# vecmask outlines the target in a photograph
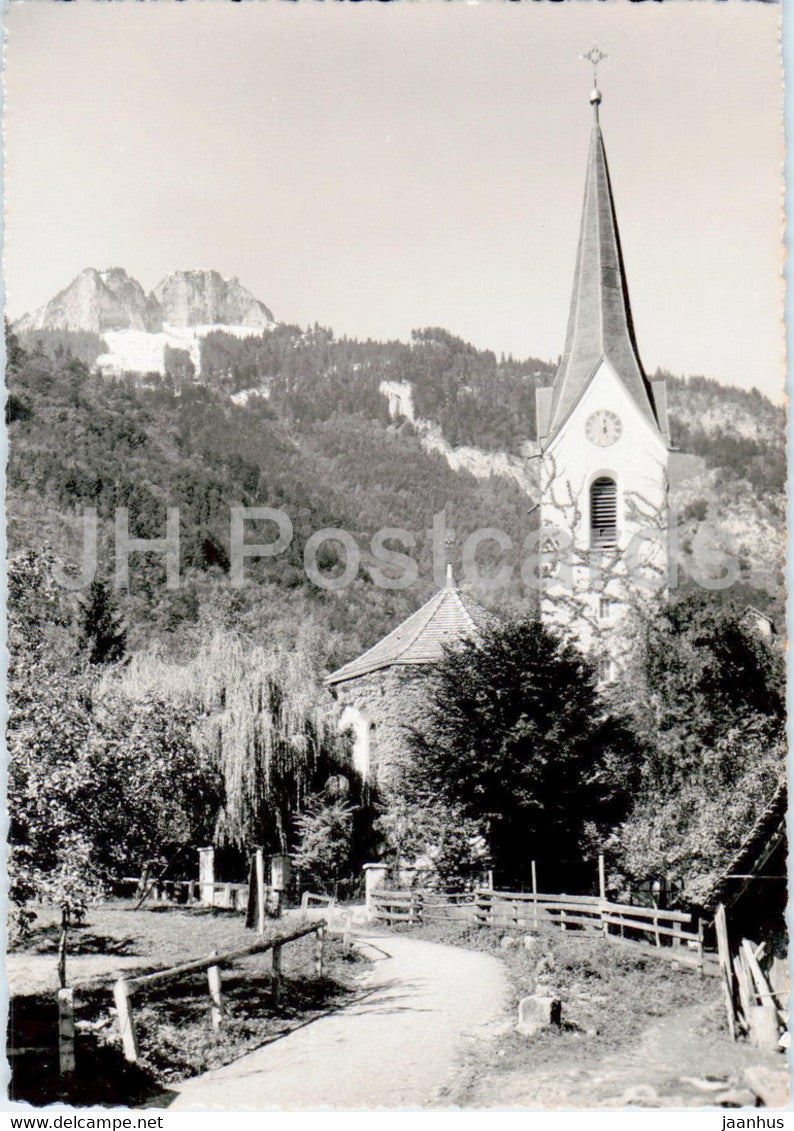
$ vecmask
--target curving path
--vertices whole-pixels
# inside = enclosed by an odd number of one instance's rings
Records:
[[[458,1053],[467,1036],[500,1018],[507,994],[507,979],[500,961],[488,955],[402,936],[371,933],[359,935],[357,940],[374,965],[362,979],[362,995],[359,1000],[217,1070],[174,1086],[179,1094],[170,1107],[178,1110],[201,1109],[230,1110],[242,1109],[393,1108],[430,1105],[454,1072]]]

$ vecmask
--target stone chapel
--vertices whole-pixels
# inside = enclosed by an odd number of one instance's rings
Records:
[[[422,677],[429,667],[441,661],[445,647],[475,636],[488,624],[489,615],[480,605],[456,586],[449,566],[445,586],[418,610],[371,648],[330,675],[325,681],[337,700],[341,710],[339,724],[340,730],[351,730],[353,737],[353,766],[366,786],[378,794],[388,793],[396,770],[407,752],[406,726],[418,725],[425,711],[426,691]]]

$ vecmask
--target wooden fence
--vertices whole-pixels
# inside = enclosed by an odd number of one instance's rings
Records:
[[[216,952],[206,957],[148,973],[130,977],[121,977],[112,985],[121,1041],[125,1058],[133,1062],[138,1061],[139,1051],[131,998],[140,990],[181,976],[206,970],[213,1028],[222,1026],[223,1009],[221,969],[247,957],[268,952],[272,952],[272,970],[274,997],[277,1004],[283,988],[282,951],[284,947],[310,934],[315,934],[317,940],[314,953],[314,969],[316,976],[322,977],[324,970],[327,921],[321,919],[308,924],[289,934],[255,942],[251,945],[221,954]],[[59,1070],[62,1076],[75,1070],[75,1016],[76,996],[82,984],[58,991]]]
[[[534,930],[543,925],[552,925],[564,930],[572,929],[598,932],[604,937],[650,943],[661,955],[703,969],[703,922],[686,912],[616,903],[594,896],[496,891],[488,889],[477,889],[473,892],[443,893],[428,890],[378,891],[372,895],[373,916],[381,922],[404,924],[460,920],[505,930]]]
[[[760,1048],[775,1051],[780,1047],[782,1034],[787,1033],[789,1018],[789,999],[788,967],[786,961],[772,959],[765,975],[760,963],[765,959],[766,943],[757,944],[744,938],[731,949],[729,941],[725,909],[721,903],[717,909],[714,922],[717,941],[721,983],[729,1031],[734,1041],[745,1035],[752,1044]]]
[[[318,920],[287,935],[259,941],[246,947],[221,954],[215,953],[205,958],[130,978],[121,977],[114,983],[113,994],[117,1011],[119,1028],[125,1057],[128,1061],[137,1061],[139,1053],[131,1002],[132,995],[139,990],[187,974],[207,971],[213,1028],[218,1028],[222,1022],[223,1010],[221,988],[221,968],[251,955],[272,952],[272,970],[275,1001],[279,1001],[283,983],[281,958],[283,947],[313,933],[318,937],[315,952],[315,974],[321,978],[324,968],[325,920]]]

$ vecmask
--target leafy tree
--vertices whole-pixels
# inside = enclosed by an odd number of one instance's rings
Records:
[[[103,580],[95,579],[89,586],[85,597],[82,601],[78,641],[78,649],[85,654],[89,663],[93,665],[103,665],[117,662],[123,658],[126,650],[126,630],[118,613],[116,602],[107,584]]]
[[[215,772],[222,787],[215,834],[220,841],[245,849],[256,843],[278,852],[290,851],[295,817],[303,810],[309,797],[346,762],[344,746],[336,731],[332,698],[322,687],[312,642],[304,632],[291,645],[253,645],[231,630],[216,629],[204,637],[194,655],[187,663],[169,662],[155,652],[134,656],[122,676],[122,686],[129,698],[145,701],[155,694],[192,717],[191,739],[201,754],[202,765]]]
[[[418,875],[422,885],[446,888],[469,884],[472,880],[481,879],[490,862],[487,846],[479,830],[478,823],[465,815],[459,806],[419,805],[397,800],[377,819],[376,826],[385,841],[384,859],[391,859],[396,866],[407,864],[418,869]]]
[[[193,740],[195,713],[155,692],[136,699],[124,694],[121,680],[112,676],[102,682],[94,698],[93,726],[89,740],[89,760],[94,780],[101,783],[101,792],[91,823],[97,830],[95,856],[104,873],[115,876],[133,874],[154,858],[171,863],[187,849],[210,839],[223,797],[222,783],[218,772],[198,750]]]
[[[8,720],[9,897],[13,907],[12,930],[22,934],[31,921],[30,903],[33,899],[54,903],[61,911],[62,930],[59,966],[63,983],[68,928],[101,893],[101,878],[93,856],[94,838],[87,816],[99,793],[87,755],[91,717],[88,690],[83,678],[70,663],[69,639],[70,611],[51,574],[52,556],[26,553],[9,561],[9,637]]]
[[[568,885],[592,878],[589,864],[583,871],[583,859],[593,838],[601,836],[626,814],[634,741],[628,729],[607,710],[598,693],[594,674],[580,653],[535,620],[501,624],[446,654],[428,683],[429,717],[427,726],[412,733],[413,757],[404,782],[409,799],[428,807],[441,804],[453,807],[477,824],[487,844],[501,883],[519,883],[528,880],[531,859],[537,860],[545,882]]]
[[[741,607],[717,603],[701,592],[669,602],[647,626],[645,647],[639,652],[637,666],[624,685],[623,703],[632,710],[638,732],[644,736],[648,755],[643,772],[644,779],[660,788],[674,788],[698,777],[726,736],[748,726],[765,731],[768,745],[778,742],[784,723],[784,667],[781,653],[743,620]]]
[[[639,654],[638,665],[618,695],[634,717],[634,726],[643,739],[633,811],[615,839],[613,859],[629,884],[666,877],[688,902],[702,899],[771,798],[783,769],[785,754],[784,668],[782,654],[743,620],[740,607],[717,603],[700,594],[670,602],[648,627],[645,650]]]
[[[293,859],[296,867],[305,882],[319,887],[323,893],[338,896],[341,882],[351,877],[354,809],[345,798],[330,799],[323,793],[310,799],[305,810],[296,817],[297,844]]]

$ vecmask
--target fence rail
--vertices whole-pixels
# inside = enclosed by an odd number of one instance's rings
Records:
[[[188,974],[207,971],[213,1027],[218,1028],[222,1024],[223,1010],[221,983],[221,968],[248,956],[272,952],[272,965],[274,996],[277,1003],[282,989],[281,958],[283,947],[313,933],[317,938],[314,959],[315,974],[320,978],[324,970],[324,950],[327,922],[319,919],[289,934],[259,941],[248,946],[220,954],[214,953],[206,957],[164,969],[128,978],[120,977],[113,986],[113,995],[117,1012],[119,1029],[125,1058],[133,1063],[138,1060],[139,1052],[131,999],[136,992],[157,983],[166,981]]]
[[[598,896],[498,891],[480,888],[465,894],[465,901],[458,892],[448,901],[441,892],[426,890],[376,891],[372,896],[372,913],[381,922],[415,924],[463,919],[484,926],[503,929],[536,929],[542,924],[558,926],[562,930],[576,929],[597,932],[607,938],[620,937],[628,941],[649,942],[661,956],[692,964],[703,970],[703,923],[687,912],[611,902]],[[686,955],[684,947],[695,953],[691,956]]]

